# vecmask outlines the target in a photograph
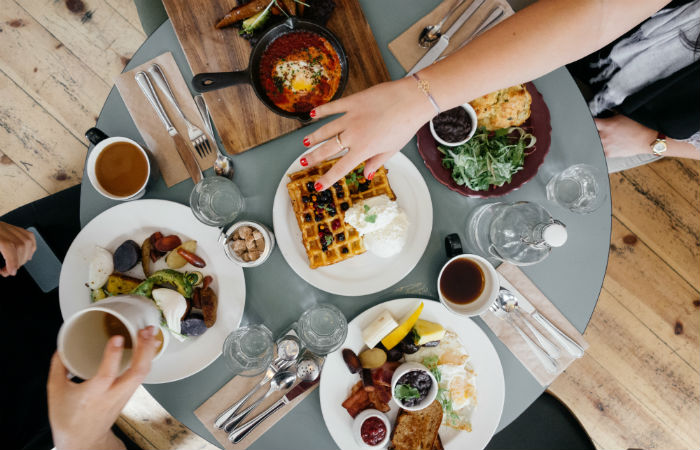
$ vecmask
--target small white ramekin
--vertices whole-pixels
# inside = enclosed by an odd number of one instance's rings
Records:
[[[415,362],[407,362],[399,366],[395,371],[392,377],[391,388],[392,400],[400,407],[408,411],[417,411],[425,408],[431,404],[436,399],[438,391],[438,382],[430,371],[422,364]],[[426,372],[431,379],[432,383],[430,390],[425,398],[419,403],[413,407],[405,406],[400,400],[395,397],[395,388],[400,378],[405,374],[412,371],[419,371]]]
[[[469,103],[465,103],[460,106],[465,109],[467,112],[472,125],[471,130],[466,139],[459,142],[453,143],[445,141],[437,134],[434,128],[433,119],[429,123],[429,127],[432,135],[435,140],[439,143],[446,146],[453,147],[457,146],[462,145],[471,139],[475,133],[477,126],[477,118],[476,114],[474,110]]]
[[[258,266],[264,263],[268,258],[275,246],[275,240],[273,232],[262,223],[251,221],[240,221],[231,225],[225,230],[221,234],[219,238],[219,242],[223,247],[225,253],[230,260],[244,268]],[[242,226],[248,226],[260,232],[263,236],[265,243],[265,248],[259,258],[255,261],[245,261],[236,255],[229,243],[235,231]]]
[[[391,435],[391,425],[386,415],[383,413],[375,409],[366,409],[358,414],[354,420],[353,425],[353,433],[356,443],[362,448],[383,448],[387,445]],[[376,417],[383,421],[386,428],[386,435],[382,441],[375,445],[369,445],[362,440],[361,433],[361,427],[364,421],[372,417]]]

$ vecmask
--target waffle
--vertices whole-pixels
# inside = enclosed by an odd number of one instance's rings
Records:
[[[322,163],[315,167],[289,174],[290,181],[287,187],[298,224],[302,234],[302,240],[312,269],[333,264],[366,252],[362,238],[356,230],[344,222],[344,212],[355,203],[369,198],[384,194],[394,201],[396,197],[389,184],[386,169],[382,166],[376,172],[372,181],[366,180],[362,175],[365,165],[360,165],[345,177],[323,192],[316,192],[313,187],[317,179],[329,170],[338,159],[334,159]]]

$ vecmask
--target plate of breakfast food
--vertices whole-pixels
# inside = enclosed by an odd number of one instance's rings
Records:
[[[399,281],[414,268],[424,253],[432,230],[432,203],[426,184],[415,166],[399,152],[376,171],[372,181],[363,177],[364,165],[360,165],[332,186],[321,192],[316,192],[314,186],[317,179],[337,162],[338,158],[330,159],[313,168],[303,168],[297,158],[282,177],[274,198],[273,213],[274,230],[279,247],[286,261],[297,274],[315,287],[334,294],[350,296],[367,295],[389,287]]]
[[[245,282],[242,269],[228,260],[218,241],[219,230],[200,223],[185,205],[162,200],[139,200],[120,204],[103,212],[86,225],[71,244],[63,263],[59,283],[59,300],[62,316],[66,319],[77,312],[102,300],[121,295],[138,295],[152,300],[161,312],[161,332],[168,341],[162,355],[155,362],[144,383],[162,383],[175,381],[190,376],[206,367],[220,355],[225,337],[240,324],[245,303]]]
[[[477,124],[467,123],[465,128],[454,122],[460,118],[451,110],[443,113],[417,132],[418,149],[428,169],[439,182],[454,191],[469,197],[488,197],[501,196],[520,187],[534,177],[548,153],[551,142],[551,127],[549,110],[543,98],[532,82],[499,90],[476,99],[469,103],[476,116]],[[458,136],[452,136],[456,129],[472,135],[467,141],[457,145],[445,145],[450,142],[460,141]],[[444,138],[442,143],[436,139],[435,134]],[[465,121],[472,121],[466,114],[462,114]]]
[[[486,334],[470,319],[451,314],[438,301],[405,298],[385,302],[366,310],[349,323],[346,341],[341,348],[327,357],[320,381],[320,403],[325,423],[336,444],[343,450],[390,447],[397,450],[432,449],[483,449],[490,440],[500,421],[505,393],[503,371],[499,357]]]

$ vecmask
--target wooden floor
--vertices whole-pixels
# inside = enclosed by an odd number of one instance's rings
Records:
[[[700,448],[700,181],[700,163],[668,159],[610,177],[614,216],[608,268],[598,305],[585,335],[591,345],[585,357],[573,364],[551,387],[551,391],[572,409],[600,449],[630,448],[661,449]],[[0,10],[0,206],[0,215],[17,207],[80,182],[87,145],[83,132],[93,125],[116,77],[145,38],[131,0],[3,0]],[[144,448],[208,448],[212,447],[173,419],[141,388],[126,408],[118,423]]]

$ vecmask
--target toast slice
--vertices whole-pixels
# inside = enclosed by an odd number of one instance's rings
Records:
[[[435,401],[423,409],[418,411],[407,411],[402,409],[397,417],[391,437],[391,448],[395,450],[430,450],[442,448],[442,444],[438,435],[438,431],[442,421],[443,411],[439,402]]]

